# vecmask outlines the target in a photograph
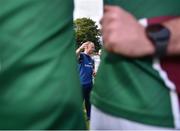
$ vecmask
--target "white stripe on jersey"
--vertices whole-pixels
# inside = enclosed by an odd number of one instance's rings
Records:
[[[168,78],[168,75],[165,70],[162,69],[160,63],[159,59],[155,58],[153,61],[153,68],[157,71],[167,87],[170,89],[170,94],[171,100],[172,110],[174,121],[174,125],[176,129],[180,129],[180,113],[178,95],[176,91],[176,87],[174,83]],[[148,24],[148,22],[146,18],[139,20],[140,24],[141,24],[146,27]]]

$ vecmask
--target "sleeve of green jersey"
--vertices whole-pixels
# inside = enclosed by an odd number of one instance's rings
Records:
[[[160,16],[179,16],[180,14],[180,0],[104,0],[104,3],[107,4],[111,5],[115,5],[119,6],[132,13],[135,17],[139,19],[142,18],[148,18]]]

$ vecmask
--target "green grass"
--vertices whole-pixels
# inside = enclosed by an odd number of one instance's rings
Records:
[[[90,121],[88,119],[87,121],[86,110],[84,104],[83,105],[83,111],[86,124],[87,130],[89,130],[89,125],[90,127],[89,123],[90,125]]]

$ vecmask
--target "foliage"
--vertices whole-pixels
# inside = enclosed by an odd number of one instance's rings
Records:
[[[95,48],[97,52],[101,47],[101,42],[100,40],[101,34],[100,30],[96,24],[96,22],[89,18],[78,18],[80,19],[76,19],[74,22],[74,26],[76,34],[75,33],[76,37],[77,47],[78,47],[83,43],[87,41],[91,41],[95,44]]]

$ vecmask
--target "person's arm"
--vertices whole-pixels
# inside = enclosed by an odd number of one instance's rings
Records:
[[[102,26],[103,38],[105,42],[105,47],[108,51],[120,54],[129,57],[141,57],[149,55],[153,55],[155,52],[155,48],[148,38],[147,37],[145,33],[145,28],[135,19],[136,18],[126,11],[125,11],[119,7],[115,6],[105,6],[105,13],[103,18],[101,22]],[[180,53],[180,19],[176,17],[176,19],[165,22],[164,25],[168,28],[169,28],[172,33],[170,42],[168,46],[167,53],[169,55],[179,55]]]
[[[177,18],[164,23],[165,26],[169,29],[170,29],[171,33],[171,37],[170,42],[168,46],[167,53],[169,55],[180,55],[180,17]]]
[[[76,50],[76,54],[79,59],[79,57],[81,52],[85,49],[88,44],[87,43],[84,43]]]

